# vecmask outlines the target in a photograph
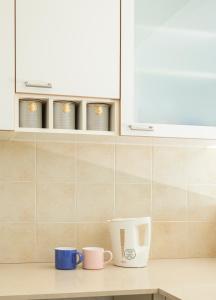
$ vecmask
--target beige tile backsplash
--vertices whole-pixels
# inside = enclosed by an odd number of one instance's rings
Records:
[[[30,142],[25,136],[20,135],[10,140],[0,140],[0,262],[23,262],[40,261],[44,262],[53,260],[53,248],[57,246],[72,246],[80,248],[86,245],[95,245],[110,249],[110,239],[106,220],[115,217],[130,217],[151,216],[153,221],[151,256],[153,258],[216,257],[216,143],[197,140],[137,138],[129,137],[72,136],[60,137],[38,136]]]
[[[2,181],[0,184],[0,222],[4,223],[5,222],[34,222],[35,220],[36,207],[35,190],[35,183],[31,182],[12,182]]]
[[[0,263],[11,262],[30,262],[35,260],[36,250],[36,239],[35,241],[36,233],[35,223],[11,223],[0,223]]]
[[[110,144],[85,144],[77,143],[77,181],[80,183],[88,183],[109,184],[113,184],[114,180],[114,145]]]
[[[76,220],[81,222],[98,221],[98,222],[102,221],[104,222],[109,219],[113,217],[114,205],[114,184],[77,184],[77,201]]]
[[[36,193],[37,205],[36,213],[37,217],[36,220],[39,222],[73,222],[74,220],[76,210],[75,193],[75,184],[71,182],[48,182],[44,181],[43,183],[39,182],[37,184],[37,195]]]
[[[116,158],[115,161],[116,183],[134,184],[135,183],[147,183],[151,182],[152,174],[152,149],[150,146],[142,145],[120,144],[116,144],[115,150],[116,148],[115,154]]]
[[[6,141],[0,141],[0,180],[26,180],[30,180],[34,179],[35,175],[35,157],[36,151],[35,144],[30,142],[22,142],[22,143]]]
[[[116,184],[115,203],[115,217],[138,217],[147,216],[151,215],[151,184]]]
[[[66,180],[75,181],[75,163],[76,165],[75,156],[75,145],[71,143],[43,143],[39,142],[36,146],[36,174],[39,180],[40,179]]]
[[[162,184],[153,181],[152,188],[152,217],[154,221],[187,221],[187,192],[186,188],[179,188],[179,187]]]

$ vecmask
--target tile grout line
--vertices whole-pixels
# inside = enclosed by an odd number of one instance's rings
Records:
[[[189,185],[187,182],[186,187],[186,217],[185,221],[188,222],[189,220]]]
[[[150,199],[151,197],[150,201],[151,205],[150,206],[150,211],[152,222],[153,220],[153,167],[154,161],[153,163],[154,155],[154,147],[152,143],[151,148],[151,177],[150,192]]]
[[[78,182],[77,177],[77,172],[78,164],[77,159],[78,155],[77,148],[77,144],[75,141],[74,148],[74,163],[75,161],[74,166],[74,189],[75,205],[75,212],[76,214],[77,206],[77,186]]]
[[[153,207],[153,201],[152,197],[153,193],[153,168],[154,150],[153,152],[154,148],[153,141],[151,140],[152,141],[151,146],[151,176],[150,191],[150,195],[151,199],[150,203],[151,203],[150,209],[151,223],[151,237],[150,246],[150,250],[149,254],[151,259],[153,255],[153,248],[152,246],[153,242],[152,244],[153,238],[153,211],[152,213]]]
[[[36,193],[37,187],[37,143],[35,140],[35,149],[34,162],[35,166],[34,175],[35,181],[34,179],[35,187],[35,222],[37,222],[37,191]]]
[[[42,221],[39,223],[44,224],[97,224],[106,223],[106,221],[94,220],[96,221],[75,221],[71,222],[63,221]],[[0,221],[0,224],[35,224],[34,222],[28,221]],[[157,219],[159,220],[154,220],[153,223],[186,223],[184,220],[162,220]],[[216,224],[216,221],[197,220],[192,220],[194,221],[188,221],[187,223],[202,223],[206,224],[207,223],[212,224]]]
[[[116,213],[116,143],[113,144],[114,148],[114,160],[113,164],[114,172],[113,177],[114,185],[113,189],[114,187],[114,198],[113,202],[114,200],[113,207],[113,217],[115,217]]]
[[[34,193],[35,199],[35,210],[34,214],[35,222],[34,228],[35,232],[35,240],[34,257],[35,262],[37,259],[38,240],[38,235],[37,220],[38,222],[37,217],[37,143],[36,141],[34,142],[35,148],[35,175],[34,173],[35,177],[35,180],[34,184],[35,194]]]
[[[75,159],[74,157],[75,161],[74,168],[75,168],[74,173],[74,190],[75,208],[75,220],[77,217],[78,199],[77,200],[78,196],[78,144],[76,140],[75,140],[74,144],[75,150],[74,148]],[[75,233],[75,237],[76,245],[78,248],[78,226],[77,219],[75,223],[76,224]]]
[[[186,196],[186,221],[185,219],[186,227],[186,254],[188,258],[190,256],[189,241],[189,220],[190,222],[189,217],[189,184],[187,181]]]

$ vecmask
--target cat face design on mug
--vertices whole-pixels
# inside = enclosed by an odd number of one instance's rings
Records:
[[[135,259],[136,255],[136,253],[134,249],[125,249],[124,251],[124,255],[127,260],[130,260]]]

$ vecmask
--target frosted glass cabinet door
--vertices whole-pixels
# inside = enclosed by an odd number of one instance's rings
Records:
[[[16,92],[51,94],[81,96],[115,98],[119,98],[119,81],[120,39],[120,0],[16,0]]]
[[[0,130],[14,130],[14,115],[13,111],[14,105],[15,80],[14,67],[14,0],[0,0],[0,43],[1,47],[0,54]]]
[[[122,0],[122,121],[122,133],[131,135],[189,137],[216,138],[216,0],[210,0]]]

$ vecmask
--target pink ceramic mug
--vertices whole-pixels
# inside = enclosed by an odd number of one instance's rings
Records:
[[[83,261],[83,268],[86,269],[93,269],[91,270],[103,269],[105,264],[109,263],[112,259],[113,257],[112,252],[99,247],[86,247],[82,249],[84,258]],[[108,259],[105,259],[106,254],[108,254]]]

